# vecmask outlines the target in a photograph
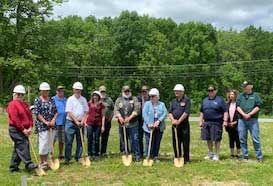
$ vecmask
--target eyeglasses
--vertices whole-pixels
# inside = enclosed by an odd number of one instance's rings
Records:
[[[21,93],[17,93],[17,96],[23,96],[25,95]]]
[[[126,90],[123,92],[127,93],[125,92],[130,92],[130,90]]]
[[[208,90],[208,92],[213,92],[215,90]]]
[[[157,97],[154,95],[149,96],[152,98]]]

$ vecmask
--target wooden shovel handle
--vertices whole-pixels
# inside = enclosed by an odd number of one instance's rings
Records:
[[[151,146],[153,134],[153,130],[155,129],[151,129],[149,141],[148,151],[148,155],[147,157],[149,160],[150,156]]]
[[[178,146],[178,142],[177,129],[178,128],[174,127],[175,138],[176,142],[176,153],[179,159],[180,156]]]
[[[125,150],[126,156],[128,153],[127,144],[127,140],[126,129],[124,125],[123,127],[123,134],[124,138]]]
[[[51,145],[50,143],[51,147],[51,152],[53,158],[54,155],[54,151],[53,138],[53,131],[51,126],[49,130],[50,134],[50,141]]]
[[[80,135],[82,146],[83,155],[85,156],[85,152],[84,143],[82,131],[82,129],[83,128],[79,127]]]
[[[36,154],[32,143],[30,138],[28,138],[29,143],[31,148],[32,153],[36,162],[37,165],[38,163],[38,159]]]

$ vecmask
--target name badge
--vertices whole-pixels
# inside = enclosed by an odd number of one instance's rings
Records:
[[[180,104],[183,108],[186,104],[185,102],[181,102]]]

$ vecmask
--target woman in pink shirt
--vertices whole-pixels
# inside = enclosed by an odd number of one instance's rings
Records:
[[[238,160],[241,157],[240,152],[240,144],[238,130],[238,113],[236,108],[237,108],[236,104],[237,92],[236,90],[230,90],[227,94],[227,104],[229,117],[228,119],[228,123],[226,127],[226,131],[228,132],[229,137],[230,151],[231,155],[229,156],[233,159],[235,156]],[[234,150],[235,143],[236,145],[237,151],[237,155],[235,155]]]

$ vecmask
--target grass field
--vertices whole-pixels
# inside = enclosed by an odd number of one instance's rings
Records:
[[[28,185],[117,185],[208,185],[258,185],[260,186],[273,184],[273,159],[272,155],[273,143],[273,139],[272,135],[273,127],[272,123],[262,123],[260,126],[264,159],[264,163],[257,163],[254,156],[253,147],[249,139],[250,153],[251,160],[247,163],[240,162],[229,159],[229,153],[227,133],[224,132],[221,151],[221,161],[215,162],[202,159],[207,153],[206,143],[200,140],[200,130],[197,123],[191,122],[191,163],[186,165],[182,168],[175,168],[173,165],[173,158],[170,127],[169,124],[163,136],[160,152],[161,162],[151,167],[144,167],[138,163],[134,163],[129,167],[124,167],[118,154],[119,149],[117,123],[113,123],[109,145],[109,151],[113,153],[110,157],[92,163],[91,168],[84,168],[79,164],[75,162],[69,165],[61,164],[61,168],[56,172],[49,170],[47,172],[47,176],[43,177],[38,177],[26,172],[10,174],[8,170],[10,158],[12,150],[12,142],[9,137],[7,130],[7,117],[0,114],[0,185],[20,185],[21,176],[27,176]],[[32,141],[36,141],[36,135],[32,135]],[[20,165],[23,169],[23,164]]]

